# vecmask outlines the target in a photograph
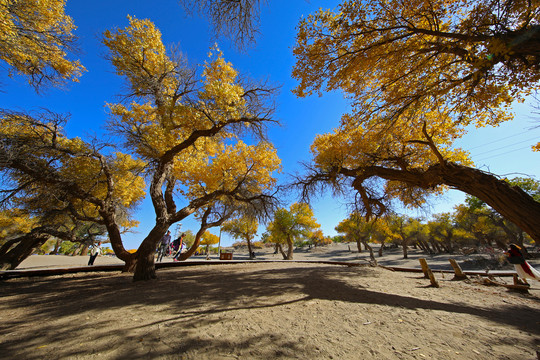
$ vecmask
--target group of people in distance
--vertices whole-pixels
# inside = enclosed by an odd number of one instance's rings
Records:
[[[178,238],[171,242],[171,236],[170,231],[167,231],[166,235],[164,235],[159,244],[158,249],[158,261],[162,261],[162,257],[172,255],[174,261],[179,261],[179,258],[185,246],[184,239],[185,235],[184,233]],[[101,240],[96,244],[91,245],[89,253],[89,259],[88,264],[89,266],[94,265],[95,259],[102,253]]]
[[[158,247],[158,257],[157,261],[161,262],[164,256],[172,255],[174,261],[178,261],[181,254],[185,245],[184,240],[185,233],[181,234],[178,238],[171,242],[171,235],[170,231],[167,231],[166,235],[163,236]]]

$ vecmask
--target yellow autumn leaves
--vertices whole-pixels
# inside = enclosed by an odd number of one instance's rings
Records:
[[[13,72],[28,76],[30,84],[37,88],[41,85],[48,82],[56,83],[64,81],[75,81],[85,69],[78,61],[68,59],[67,52],[72,46],[74,38],[72,33],[75,29],[72,19],[64,13],[65,1],[61,0],[0,0],[0,58],[8,64]]]
[[[239,140],[235,145],[222,145],[220,151],[210,159],[204,158],[196,162],[187,161],[183,163],[176,162],[174,171],[175,177],[188,187],[182,193],[189,198],[199,197],[217,191],[232,192],[240,185],[252,194],[259,194],[271,190],[275,187],[277,181],[272,174],[281,170],[280,160],[275,149],[270,143],[262,142],[255,145],[248,145]]]
[[[244,96],[246,91],[237,81],[238,74],[231,64],[224,59],[221,51],[216,46],[209,52],[209,59],[204,65],[200,80],[200,87],[186,85],[186,75],[195,84],[195,74],[188,71],[184,62],[169,57],[161,39],[161,34],[151,21],[129,17],[129,27],[105,32],[104,42],[110,51],[110,58],[118,73],[126,78],[130,85],[130,91],[136,100],[128,104],[108,104],[112,117],[108,127],[124,137],[126,146],[146,161],[158,161],[168,154],[174,154],[172,176],[184,186],[178,190],[181,194],[191,199],[216,191],[231,192],[240,184],[253,193],[261,193],[275,186],[276,180],[271,174],[280,168],[280,161],[273,146],[266,142],[248,145],[237,139],[239,126],[244,126],[242,119],[253,117],[248,108]],[[208,135],[202,136],[196,134],[209,130]],[[196,135],[198,139],[190,144],[190,139]],[[185,87],[184,94],[177,91]]]
[[[39,122],[26,115],[18,114],[5,114],[0,119],[0,132],[2,139],[11,139],[17,144],[12,147],[20,153],[16,156],[32,158],[36,161],[40,161],[44,172],[56,172],[55,176],[66,184],[74,184],[82,191],[86,192],[88,197],[102,200],[111,194],[120,205],[128,209],[138,203],[145,196],[145,183],[142,175],[145,164],[129,155],[118,152],[107,155],[100,154],[87,143],[78,137],[70,139],[64,135],[61,124],[54,122]],[[58,201],[57,207],[62,208],[61,201],[48,195],[51,190],[48,186],[26,186],[27,197],[43,198],[50,202],[49,206],[55,206],[51,202]],[[77,209],[89,216],[93,217],[98,215],[98,207],[96,203],[79,198],[71,200]],[[24,174],[13,177],[23,183],[27,180]],[[110,180],[106,176],[105,171],[110,172]],[[33,176],[39,177],[40,173]]]
[[[464,134],[469,126],[493,126],[512,119],[509,107],[513,101],[520,100],[538,88],[539,72],[528,64],[537,61],[533,52],[527,53],[524,45],[528,40],[515,29],[529,29],[531,21],[538,22],[540,5],[536,2],[512,2],[495,10],[489,7],[488,2],[463,0],[407,1],[368,0],[364,1],[343,1],[336,11],[321,10],[300,22],[294,53],[297,59],[292,75],[300,82],[294,91],[299,97],[339,88],[351,100],[352,111],[342,117],[341,125],[333,133],[319,135],[312,145],[314,164],[323,173],[331,173],[341,167],[361,173],[371,167],[391,169],[422,171],[441,162],[434,146],[445,161],[468,166],[472,165],[466,151],[454,147],[454,142]],[[406,200],[405,205],[411,205],[422,198],[411,193],[419,190],[410,189],[390,180],[385,185],[385,194]],[[498,22],[504,22],[508,28],[506,33],[497,27]]]

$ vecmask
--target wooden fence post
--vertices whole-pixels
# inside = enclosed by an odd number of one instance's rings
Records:
[[[435,278],[433,273],[429,267],[425,258],[420,258],[419,260],[423,271],[426,278],[429,278],[432,286],[437,288],[440,286],[439,285]]]
[[[457,262],[456,263],[455,259],[449,259],[449,261],[455,273],[454,280],[460,280],[467,279],[467,275],[463,273],[462,269],[461,268]]]
[[[420,258],[419,261],[423,272],[426,279],[429,278],[429,274],[428,273],[430,269],[425,258]]]

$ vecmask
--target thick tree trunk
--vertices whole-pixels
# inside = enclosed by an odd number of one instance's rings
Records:
[[[85,256],[89,254],[88,253],[89,245],[88,244],[84,244],[83,248],[82,249],[80,254],[81,256]]]
[[[149,280],[157,278],[155,270],[155,249],[150,251],[143,250],[140,246],[137,252],[137,257],[134,274],[133,281]]]
[[[292,260],[293,258],[293,250],[294,246],[293,241],[291,238],[287,238],[287,243],[288,247],[286,256],[285,260]]]
[[[134,257],[132,253],[130,253],[124,248],[123,244],[120,230],[116,221],[116,210],[112,207],[101,209],[100,214],[104,220],[105,226],[107,230],[111,246],[116,256],[120,259],[126,262],[126,267],[132,266],[134,261]]]
[[[445,162],[445,163],[432,165],[426,170],[415,169],[407,170],[402,170],[395,168],[388,168],[377,166],[365,167],[360,170],[341,169],[340,172],[345,175],[355,177],[355,188],[359,189],[364,180],[373,177],[378,177],[388,180],[397,181],[425,189],[431,189],[443,185],[459,190],[476,197],[483,201],[508,220],[514,223],[529,235],[540,246],[540,204],[518,186],[513,186],[493,175],[477,169],[453,163]]]
[[[168,228],[168,224],[161,224],[155,226],[141,244],[135,254],[135,259],[129,256],[128,260],[132,263],[134,262],[134,281],[147,280],[156,279],[155,266],[155,252],[159,242],[165,234]],[[126,267],[128,264],[126,261]]]
[[[444,177],[447,184],[476,197],[483,201],[504,217],[515,224],[531,236],[537,245],[540,245],[540,203],[536,201],[529,195],[519,187],[511,185],[505,181],[476,169],[455,165],[446,172],[450,173]]]
[[[19,241],[12,243],[2,256],[0,256],[0,270],[12,270],[19,266],[21,262],[29,256],[38,247],[44,244],[50,237],[49,235],[40,234],[36,235],[28,234],[28,235],[18,239]]]

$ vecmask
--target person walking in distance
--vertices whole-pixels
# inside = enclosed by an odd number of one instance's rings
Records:
[[[181,257],[182,250],[184,246],[184,238],[185,234],[183,233],[179,238],[174,241],[176,241],[178,242],[178,246],[177,251],[173,259],[175,261],[179,261],[180,255]]]
[[[90,257],[88,263],[88,265],[93,265],[95,260],[100,253],[101,253],[101,249],[100,244],[101,246],[101,241],[99,241],[97,245],[93,245],[91,250],[90,253]]]
[[[166,235],[164,235],[160,242],[160,247],[157,261],[160,262],[161,262],[164,255],[168,252],[171,239],[170,231],[167,231]]]

